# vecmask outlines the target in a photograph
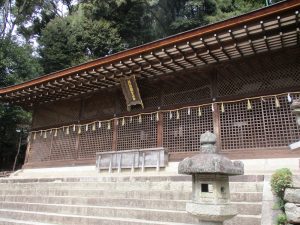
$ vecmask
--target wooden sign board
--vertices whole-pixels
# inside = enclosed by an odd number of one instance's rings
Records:
[[[142,108],[144,108],[143,102],[142,101],[137,83],[134,75],[132,75],[132,76],[124,78],[121,78],[120,80],[122,91],[126,100],[127,108],[128,111],[131,111],[131,107],[135,105],[141,105]]]

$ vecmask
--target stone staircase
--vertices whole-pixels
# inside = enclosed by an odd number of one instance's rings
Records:
[[[185,203],[191,199],[191,176],[168,176],[109,176],[103,177],[99,175],[98,177],[55,178],[28,179],[0,179],[0,225],[58,225],[95,225],[182,225],[197,224],[197,220],[185,212]],[[239,215],[226,223],[226,225],[261,225],[261,219],[263,180],[263,175],[246,175],[231,178],[230,186],[233,204],[237,205]]]

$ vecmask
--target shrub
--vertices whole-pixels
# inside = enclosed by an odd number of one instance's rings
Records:
[[[285,214],[283,213],[278,215],[276,221],[277,219],[277,223],[275,224],[279,225],[283,225],[287,224],[287,218]]]
[[[292,176],[292,172],[287,168],[283,168],[275,171],[271,178],[271,183],[272,191],[282,200],[283,200],[284,194],[285,189],[292,186],[292,181],[293,183]]]
[[[284,199],[278,198],[276,203],[274,204],[273,209],[276,210],[282,210],[284,213],[285,211],[284,207],[285,203]]]

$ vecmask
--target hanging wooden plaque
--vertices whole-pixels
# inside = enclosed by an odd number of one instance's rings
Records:
[[[142,101],[137,83],[134,75],[132,75],[132,76],[124,78],[121,78],[120,80],[122,91],[125,97],[127,106],[127,110],[130,111],[132,106],[137,105],[141,105],[142,108],[144,108],[143,102]]]

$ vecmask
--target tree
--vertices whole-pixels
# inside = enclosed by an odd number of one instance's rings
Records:
[[[93,20],[86,18],[82,11],[78,9],[77,13],[67,17],[62,18],[58,17],[49,22],[43,31],[40,40],[39,38],[41,61],[46,73],[66,68],[85,62],[89,60],[107,55],[122,49],[122,43],[116,28],[112,27],[111,23],[105,19],[99,20]]]
[[[0,38],[12,38],[13,34],[17,32],[19,34],[28,42],[35,35],[39,35],[42,28],[52,19],[56,17],[62,17],[65,13],[70,14],[72,13],[75,4],[74,0],[10,0],[0,0]],[[67,8],[67,12],[62,9]]]
[[[41,73],[42,70],[37,61],[32,55],[31,47],[27,46],[19,46],[16,42],[6,39],[0,39],[0,87],[12,85],[34,77]],[[18,124],[30,124],[31,118],[30,113],[25,111],[19,107],[0,103],[0,170],[8,170],[12,168],[13,162],[17,148],[17,136],[16,129]],[[26,145],[22,145],[22,150],[24,151]]]
[[[43,67],[47,73],[66,68],[95,58],[104,56],[124,49],[134,47],[164,37],[228,18],[238,15],[263,6],[263,0],[110,0],[106,1],[102,0],[82,0],[72,8],[72,14],[64,17],[56,17],[46,24],[39,37],[40,51]]]
[[[265,2],[262,0],[216,0],[216,10],[215,14],[207,16],[206,19],[208,23],[212,23],[227,19],[233,17],[249,12],[255,10],[264,6]]]
[[[106,1],[100,0],[87,0],[79,4],[79,6],[83,11],[87,19],[94,21],[98,21],[103,20],[109,21],[111,24],[118,32],[123,41],[124,45],[129,48],[151,41],[154,37],[152,31],[152,25],[153,21],[151,16],[148,10],[154,3],[150,3],[154,1],[152,0],[110,0]]]
[[[165,27],[165,31],[166,35],[169,35],[181,32],[201,26],[216,22],[254,10],[264,6],[264,0],[160,0],[158,4],[158,8],[156,9],[157,15],[158,20],[165,22],[157,23]]]

